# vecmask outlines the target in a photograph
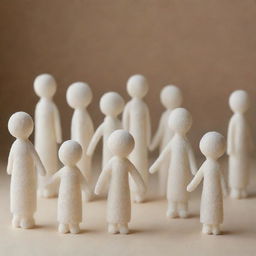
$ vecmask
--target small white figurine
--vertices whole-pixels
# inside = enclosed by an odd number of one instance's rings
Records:
[[[79,225],[82,220],[82,202],[81,187],[85,190],[87,190],[86,193],[91,193],[90,189],[85,177],[81,173],[79,169],[76,165],[80,159],[82,155],[82,148],[78,142],[72,140],[64,141],[59,150],[59,157],[61,161],[65,166],[62,168],[51,177],[48,184],[54,183],[59,178],[60,182],[58,201],[58,211],[59,233],[66,233],[71,232],[72,234],[76,234],[80,232],[80,228]]]
[[[10,202],[11,212],[13,215],[12,223],[13,227],[30,228],[34,227],[34,216],[37,206],[37,200],[36,196],[37,186],[37,178],[36,171],[41,175],[46,175],[46,172],[38,155],[29,139],[28,139],[33,131],[33,121],[30,115],[24,112],[17,112],[11,116],[8,123],[8,127],[10,134],[16,138],[16,140],[12,145],[9,155],[7,169],[7,173],[11,175],[10,196]]]
[[[224,137],[220,134],[216,132],[207,132],[202,138],[200,142],[200,148],[201,152],[205,155],[206,159],[196,174],[193,179],[187,187],[187,190],[190,192],[196,189],[202,179],[204,179],[201,200],[200,218],[200,222],[203,224],[202,233],[207,234],[212,234],[217,235],[221,233],[220,229],[220,225],[223,221],[223,196],[222,189],[224,188],[223,184],[224,180],[222,176],[220,164],[218,163],[218,159],[224,154],[226,149],[226,145]]]
[[[234,113],[229,123],[227,141],[227,153],[229,156],[229,177],[230,197],[238,199],[247,197],[247,193],[246,189],[249,182],[249,173],[251,161],[251,158],[250,158],[254,148],[253,141],[249,125],[246,119],[245,114],[248,109],[250,104],[248,95],[246,91],[241,90],[237,90],[232,93],[229,99],[229,103],[230,107]]]
[[[135,142],[135,146],[134,149],[130,155],[129,158],[136,167],[140,173],[147,189],[148,181],[148,148],[150,143],[151,137],[151,130],[149,110],[147,105],[143,100],[148,91],[148,85],[147,81],[145,77],[141,75],[135,75],[130,77],[127,83],[127,92],[132,98],[126,105],[123,114],[123,125],[124,129],[130,132],[134,138]],[[144,201],[146,192],[141,194],[135,191],[135,187],[133,182],[131,180],[131,188],[133,195],[133,200],[138,203]]]
[[[174,134],[171,140],[164,149],[158,158],[155,162],[150,169],[150,173],[153,173],[158,170],[162,163],[167,157],[170,159],[169,163],[167,185],[167,194],[168,204],[167,217],[175,218],[176,217],[186,218],[188,214],[188,193],[186,187],[189,182],[190,178],[190,172],[194,175],[197,169],[196,163],[193,151],[191,146],[186,136],[187,132],[188,132],[192,125],[192,118],[190,113],[186,109],[182,108],[177,108],[173,110],[169,117],[168,123],[170,128]]]
[[[103,171],[102,171],[95,188],[95,194],[100,194],[103,190],[110,178],[108,198],[107,212],[108,232],[114,234],[118,232],[118,231],[122,234],[126,234],[129,232],[128,225],[131,215],[131,206],[130,197],[129,180],[128,178],[130,174],[136,185],[136,190],[142,193],[145,191],[145,186],[143,180],[141,176],[134,165],[127,159],[127,157],[134,147],[134,139],[127,131],[123,130],[115,130],[110,136],[108,140],[108,146],[113,154],[113,156],[109,162],[105,165]]]
[[[46,169],[47,175],[46,180],[50,177],[59,169],[59,165],[57,153],[57,143],[61,143],[62,139],[61,127],[60,120],[60,116],[57,107],[53,101],[53,97],[56,91],[57,86],[55,80],[51,75],[47,74],[43,74],[38,76],[37,76],[34,82],[34,88],[35,92],[40,98],[40,99],[36,106],[35,113],[35,147]],[[57,186],[49,187],[47,189],[44,187],[45,179],[39,179],[39,192],[41,196],[48,197],[53,197],[57,195]]]
[[[123,111],[124,105],[124,101],[123,99],[118,93],[114,92],[109,92],[104,94],[101,98],[100,103],[100,107],[101,111],[105,116],[103,123],[99,126],[95,132],[87,149],[87,154],[88,156],[92,156],[97,145],[102,136],[103,138],[103,153],[102,168],[104,168],[105,164],[109,161],[112,156],[112,154],[107,146],[107,140],[111,133],[116,130],[122,128],[122,126],[121,122],[118,118],[118,115]]]
[[[173,136],[173,132],[170,129],[168,123],[168,119],[172,111],[176,108],[180,107],[183,101],[182,93],[180,89],[173,85],[167,85],[161,90],[160,99],[162,104],[166,109],[161,116],[158,128],[153,138],[150,146],[150,150],[152,151],[159,147],[160,154]],[[166,182],[168,175],[168,170],[170,158],[166,157],[166,158],[162,163],[160,169],[158,173],[158,178],[159,192],[161,196],[165,195],[167,182]]]
[[[74,109],[71,125],[71,139],[77,141],[82,147],[82,156],[80,160],[77,165],[86,179],[91,186],[92,184],[92,176],[91,157],[86,154],[87,149],[94,132],[93,122],[87,110],[87,106],[91,103],[92,99],[92,92],[88,84],[81,82],[77,82],[70,85],[67,91],[66,95],[68,104]],[[92,200],[92,194],[85,194],[86,201]]]

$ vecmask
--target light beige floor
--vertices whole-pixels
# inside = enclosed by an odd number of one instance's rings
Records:
[[[82,255],[92,256],[96,255],[105,256],[125,255],[140,256],[181,255],[212,256],[210,255],[227,256],[231,255],[256,256],[256,175],[253,175],[250,187],[250,197],[245,200],[235,201],[225,197],[225,220],[223,226],[224,234],[220,236],[207,236],[201,234],[201,225],[199,222],[199,195],[201,188],[197,189],[196,193],[191,196],[190,211],[190,218],[186,219],[175,219],[169,220],[165,217],[166,205],[166,201],[162,200],[155,200],[140,204],[132,204],[132,220],[130,224],[131,234],[127,235],[109,235],[106,231],[105,215],[106,203],[103,199],[84,204],[84,222],[81,226],[83,232],[78,235],[62,235],[57,232],[56,213],[56,199],[38,199],[38,210],[36,216],[37,228],[30,230],[12,229],[10,224],[11,220],[11,216],[9,212],[9,178],[5,173],[5,168],[2,167],[0,179],[0,256],[21,255],[31,256],[48,255],[71,255],[75,256]],[[155,187],[155,177],[151,177],[151,186]],[[151,194],[155,192],[152,189]]]

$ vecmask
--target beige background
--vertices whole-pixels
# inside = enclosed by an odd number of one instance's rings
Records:
[[[65,93],[69,84],[77,80],[86,81],[91,85],[94,93],[94,103],[90,106],[96,126],[102,118],[98,105],[98,100],[103,93],[110,90],[118,91],[127,99],[125,84],[129,76],[135,73],[142,73],[149,79],[150,91],[146,99],[150,106],[154,131],[162,108],[159,101],[159,93],[162,86],[172,83],[181,87],[184,93],[185,105],[193,113],[194,123],[191,133],[193,142],[196,146],[201,135],[210,129],[225,132],[228,119],[231,113],[227,105],[227,98],[232,90],[242,88],[250,92],[253,103],[252,111],[256,108],[256,29],[256,2],[252,0],[149,0],[72,0],[42,0],[38,1],[2,0],[0,4],[0,29],[1,33],[0,48],[1,53],[0,84],[0,128],[1,154],[5,155],[12,140],[6,129],[6,123],[12,112],[23,110],[32,114],[37,98],[32,89],[33,78],[40,73],[49,72],[55,76],[59,86],[55,99],[61,111],[65,139],[69,138],[69,125],[72,112],[66,104]],[[256,126],[254,114],[251,110],[250,119],[255,130]]]

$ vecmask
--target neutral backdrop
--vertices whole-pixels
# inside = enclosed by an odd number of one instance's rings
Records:
[[[256,2],[252,0],[145,0],[54,0],[41,0],[37,1],[27,0],[1,0],[0,5],[0,29],[1,33],[0,48],[1,55],[0,60],[0,154],[5,157],[13,140],[7,130],[7,120],[13,112],[23,110],[33,115],[35,105],[38,99],[33,92],[33,80],[39,74],[48,72],[55,76],[58,84],[58,89],[55,99],[61,113],[64,135],[64,139],[69,139],[69,129],[72,110],[67,106],[65,96],[67,87],[74,81],[85,81],[91,85],[94,95],[94,99],[90,109],[96,127],[103,117],[98,108],[98,101],[102,94],[111,90],[119,92],[128,100],[125,88],[128,77],[139,72],[147,77],[150,87],[146,100],[151,111],[152,127],[155,132],[160,114],[163,109],[159,101],[159,92],[163,86],[170,83],[179,86],[184,93],[185,105],[193,115],[194,122],[190,135],[193,144],[196,150],[200,138],[206,131],[215,130],[225,133],[231,112],[228,106],[228,96],[234,89],[246,89],[250,93],[252,104],[249,119],[254,130],[256,129],[255,111],[256,107]]]

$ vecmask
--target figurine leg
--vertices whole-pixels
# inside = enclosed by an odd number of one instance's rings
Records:
[[[213,225],[212,228],[212,234],[215,235],[220,235],[221,233],[220,226],[218,225]]]
[[[231,188],[230,193],[230,197],[234,199],[240,199],[241,198],[241,194],[239,189],[237,189]]]
[[[205,224],[203,224],[202,233],[205,234],[211,234],[212,232],[212,230],[211,225]]]
[[[59,233],[65,234],[69,232],[69,228],[67,224],[61,223],[60,222],[58,229]]]
[[[185,202],[181,203],[178,204],[178,209],[179,217],[182,218],[187,218],[188,216],[188,204],[187,202],[183,203]]]
[[[166,212],[167,217],[172,218],[176,218],[178,215],[177,208],[177,204],[176,202],[168,201],[168,205],[167,214]]]
[[[247,195],[247,190],[245,189],[241,189],[241,194],[240,192],[241,198],[247,198],[248,194]]]
[[[124,224],[120,224],[119,226],[119,230],[120,234],[128,234],[129,232],[128,224],[126,223]]]
[[[108,226],[108,232],[112,234],[114,234],[118,233],[118,228],[117,224],[113,224],[109,223]]]
[[[145,199],[145,194],[143,194],[135,193],[134,196],[134,200],[132,200],[136,203],[142,203]]]
[[[78,234],[80,232],[80,228],[78,223],[74,224],[69,224],[69,228],[71,233],[74,234]]]
[[[93,194],[88,192],[83,192],[83,197],[86,203],[87,202],[88,202],[92,200],[93,198]]]
[[[12,226],[15,228],[19,228],[20,226],[20,217],[19,216],[14,214],[13,217],[12,222]]]
[[[21,219],[20,224],[21,228],[25,229],[29,229],[34,227],[35,223],[33,216],[27,216],[22,218]]]
[[[52,198],[57,196],[57,194],[55,190],[53,189],[44,189],[43,192],[43,197],[46,198]]]

